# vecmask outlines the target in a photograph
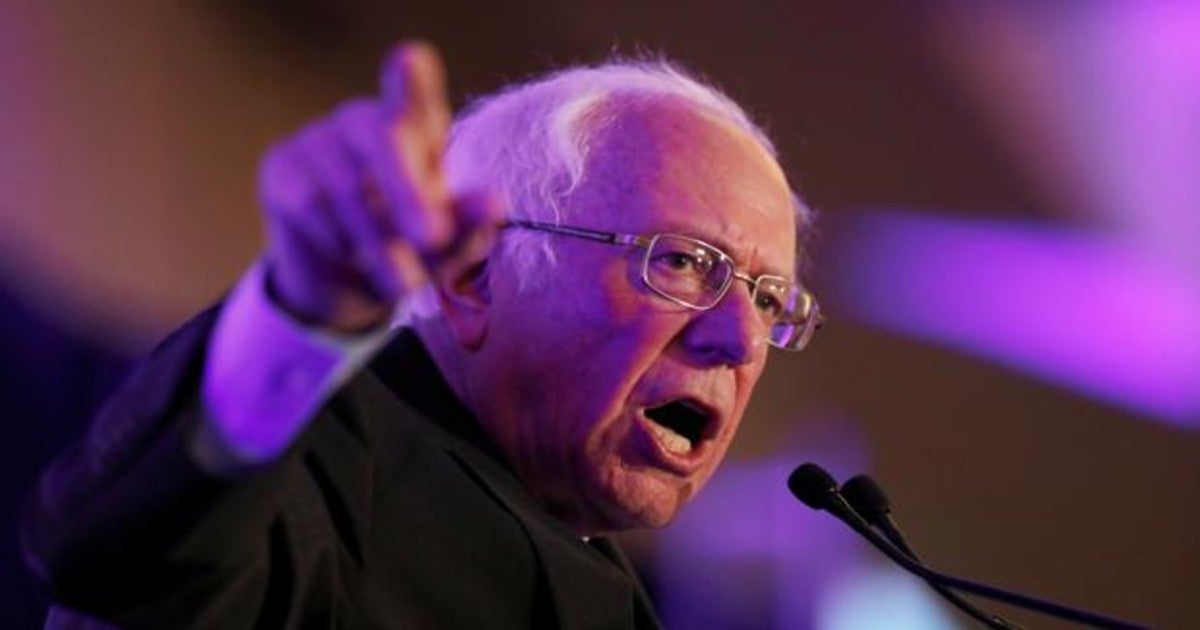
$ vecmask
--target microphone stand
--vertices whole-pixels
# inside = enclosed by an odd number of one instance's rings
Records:
[[[860,474],[841,484],[840,493],[847,501],[853,510],[870,525],[882,533],[894,546],[918,563],[923,562],[915,550],[910,546],[891,515],[890,502],[881,487],[868,475]],[[997,614],[985,611],[955,592],[936,582],[925,581],[933,590],[958,609],[993,630],[1023,630],[1019,625]]]
[[[827,511],[845,523],[897,564],[927,581],[957,590],[1093,627],[1116,630],[1151,630],[1147,627],[1089,611],[1066,606],[1061,604],[942,573],[914,560],[900,551],[872,529],[839,492],[836,484],[827,472],[814,464],[804,464],[791,474],[788,484],[793,493],[810,508]]]

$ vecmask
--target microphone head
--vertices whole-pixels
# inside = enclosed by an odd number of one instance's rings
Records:
[[[788,477],[788,488],[798,499],[811,508],[818,510],[827,510],[830,506],[831,500],[838,490],[836,482],[830,474],[817,464],[809,462],[800,465]]]
[[[880,486],[868,475],[860,474],[846,481],[841,488],[841,494],[853,508],[857,512],[873,525],[881,523],[890,512],[890,502]]]

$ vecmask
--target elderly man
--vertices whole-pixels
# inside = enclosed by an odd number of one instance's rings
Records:
[[[767,139],[728,98],[664,65],[615,64],[565,71],[482,100],[450,127],[440,63],[427,45],[399,46],[384,64],[380,97],[351,102],[276,146],[263,161],[260,186],[269,235],[265,253],[223,304],[199,317],[156,349],[99,416],[89,434],[45,472],[24,532],[29,562],[59,603],[50,625],[93,619],[128,627],[642,628],[658,626],[648,601],[618,550],[603,534],[667,523],[710,477],[732,441],[771,345],[798,351],[808,341],[819,317],[814,299],[796,280],[797,236],[807,229],[807,214],[791,192]]]

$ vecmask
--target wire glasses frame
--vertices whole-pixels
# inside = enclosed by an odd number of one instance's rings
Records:
[[[641,272],[642,282],[656,294],[680,306],[699,311],[711,309],[719,302],[735,279],[745,282],[752,289],[751,298],[761,319],[768,329],[767,341],[772,345],[786,350],[799,351],[806,346],[823,321],[819,306],[813,294],[801,285],[780,276],[765,274],[756,278],[737,270],[733,259],[715,246],[691,237],[666,233],[637,235],[606,232],[529,220],[510,220],[503,226],[527,229],[580,238],[616,245],[631,245],[645,249]]]

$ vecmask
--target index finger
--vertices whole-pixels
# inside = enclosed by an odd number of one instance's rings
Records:
[[[387,166],[379,183],[385,196],[391,204],[398,232],[420,251],[432,251],[444,247],[452,232],[449,194],[446,189],[441,165],[451,120],[444,71],[440,58],[433,47],[422,42],[410,42],[395,47],[386,58],[381,75],[383,141]]]
[[[443,132],[448,130],[450,118],[444,66],[436,49],[428,43],[421,41],[409,41],[395,46],[388,54],[382,69],[380,79],[380,88],[385,110],[390,117],[406,119],[412,121],[420,120]]]

